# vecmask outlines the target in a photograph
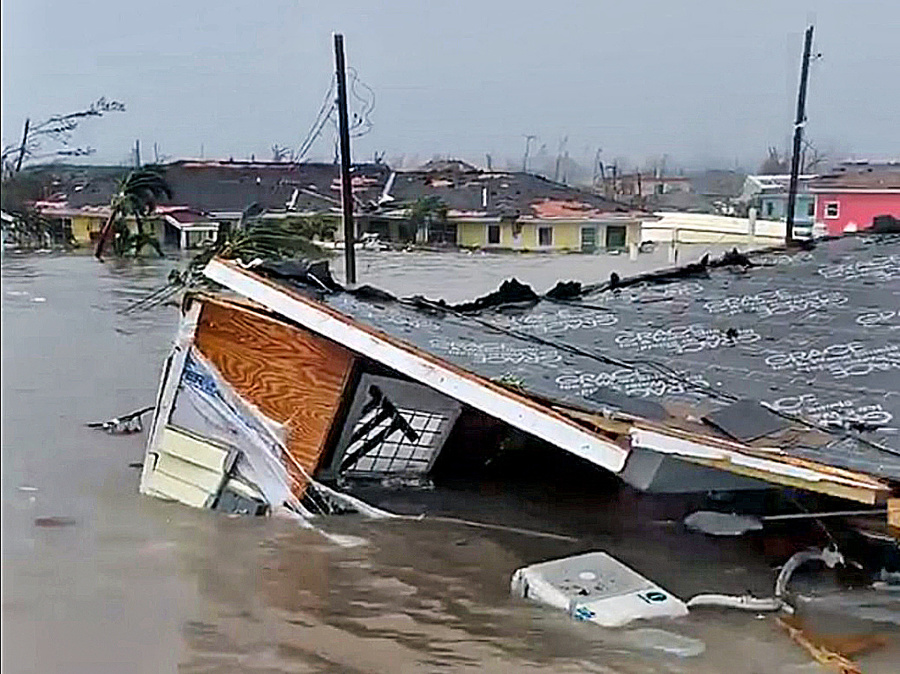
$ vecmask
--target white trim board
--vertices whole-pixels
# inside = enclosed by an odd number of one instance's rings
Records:
[[[839,474],[838,469],[819,470],[814,466],[805,466],[782,462],[773,457],[784,456],[778,449],[763,450],[772,453],[773,458],[748,454],[722,447],[684,439],[645,429],[632,428],[630,434],[632,446],[659,453],[689,458],[713,460],[726,460],[735,467],[743,467],[770,475],[774,482],[778,482],[777,476],[801,481],[809,484],[811,489],[815,489],[812,485],[824,482],[843,486],[849,489],[865,491],[873,503],[877,500],[876,495],[885,492],[887,488],[874,481],[865,481],[865,476],[860,480],[854,480],[851,476]]]
[[[623,469],[630,450],[592,434],[562,415],[541,408],[512,393],[504,391],[450,364],[426,355],[413,347],[382,333],[361,327],[351,319],[317,302],[300,298],[228,263],[213,259],[203,271],[207,277],[320,335],[400,372],[421,383],[608,470],[617,473]]]
[[[172,407],[190,347],[196,331],[202,306],[200,302],[194,302],[182,316],[172,349],[164,364],[156,400],[156,405],[147,443],[140,484],[140,492],[145,493],[155,466],[164,429],[171,414]]]

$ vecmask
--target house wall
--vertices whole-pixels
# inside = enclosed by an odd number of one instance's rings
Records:
[[[759,218],[769,220],[786,220],[787,212],[787,195],[781,194],[760,196]],[[795,224],[812,225],[816,216],[808,214],[811,204],[815,209],[815,196],[810,194],[797,194],[794,220]],[[769,207],[771,204],[771,213]]]
[[[581,250],[581,228],[591,226],[596,227],[596,248],[604,248],[606,239],[606,223],[588,223],[579,221],[561,222],[552,221],[519,223],[518,227],[520,234],[518,240],[514,237],[514,224],[510,222],[484,221],[486,222],[459,222],[457,232],[457,242],[460,247],[506,249],[527,251],[566,250]],[[626,230],[626,245],[640,243],[641,222],[628,223]],[[553,228],[552,246],[539,246],[539,228],[548,226]],[[496,244],[488,244],[488,225],[500,225],[500,242]]]
[[[580,235],[580,231],[581,223],[559,223],[553,225],[553,249],[562,250],[580,250],[581,246]],[[539,225],[543,227],[548,225]]]
[[[655,214],[661,219],[654,222],[644,222],[642,230],[642,240],[669,243],[676,235],[678,243],[748,243],[752,241],[774,243],[783,241],[785,234],[785,223],[780,221],[757,219],[753,236],[751,239],[749,219],[718,215],[675,212]]]
[[[79,244],[88,244],[92,242],[91,233],[97,236],[105,223],[105,218],[98,216],[74,216],[71,218],[73,239]]]
[[[99,215],[71,215],[72,234],[76,243],[83,245],[90,245],[95,241],[106,222],[106,217]],[[144,231],[162,242],[163,238],[163,227],[162,220],[156,217],[144,219]],[[133,217],[126,220],[129,230],[133,233],[137,231],[137,226]]]
[[[457,228],[457,244],[461,247],[470,247],[472,248],[485,246],[487,239],[487,229],[486,225],[482,223],[464,222],[459,222]]]
[[[834,192],[830,193],[825,192],[816,194],[816,223],[824,225],[829,235],[837,235],[846,231],[861,230],[871,227],[873,218],[880,215],[891,215],[895,217],[900,217],[900,192]],[[829,203],[838,203],[838,217],[826,217],[826,208]]]

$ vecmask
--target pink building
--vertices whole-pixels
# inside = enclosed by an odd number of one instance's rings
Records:
[[[830,235],[866,229],[872,226],[875,217],[888,215],[900,219],[900,162],[873,163],[867,162],[844,162],[832,173],[821,176],[810,183],[810,191],[816,195],[815,222],[819,229],[823,229]]]

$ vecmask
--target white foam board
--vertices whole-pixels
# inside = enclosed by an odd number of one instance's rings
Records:
[[[548,561],[518,569],[512,576],[511,589],[513,594],[568,612],[574,619],[589,621],[607,627],[621,626],[638,619],[685,616],[689,613],[687,607],[680,599],[604,552],[591,552],[575,556]]]

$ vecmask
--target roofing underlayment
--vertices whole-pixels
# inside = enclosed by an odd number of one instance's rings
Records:
[[[401,299],[365,288],[353,292],[323,289],[320,278],[276,264],[248,270],[233,262],[214,260],[206,269],[207,276],[292,321],[453,397],[618,473],[631,451],[638,447],[781,484],[811,488],[864,501],[880,500],[900,478],[900,234],[851,236],[823,241],[811,250],[761,252],[630,279],[618,278],[592,286],[565,283],[540,298],[526,287],[510,283],[498,298],[452,307],[420,299]]]

